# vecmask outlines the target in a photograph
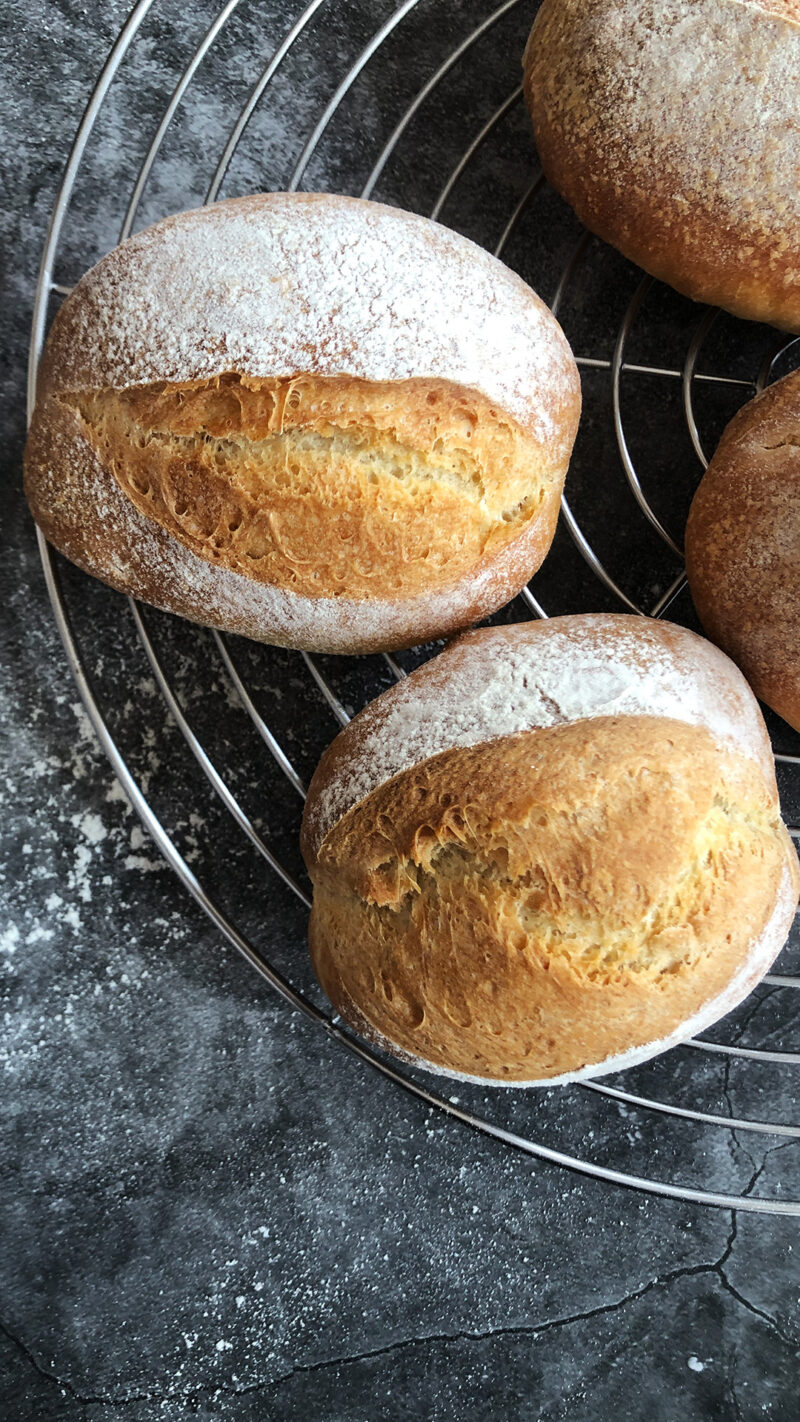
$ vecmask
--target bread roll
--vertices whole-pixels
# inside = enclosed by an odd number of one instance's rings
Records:
[[[542,302],[515,274],[473,243],[423,218],[378,205],[336,196],[271,194],[229,201],[169,218],[121,244],[81,280],[56,317],[46,350],[26,457],[26,486],[33,514],[49,540],[78,565],[125,592],[197,621],[277,644],[335,652],[360,652],[412,644],[479,620],[516,594],[539,566],[551,542],[581,405],[578,372],[562,332]]]
[[[544,173],[588,227],[650,273],[697,300],[719,305],[740,316],[768,322],[792,331],[800,330],[800,0],[544,0],[535,21],[524,59],[526,92]]]
[[[309,939],[315,972],[337,1011],[363,1035],[404,1060],[468,1080],[530,1085],[597,1075],[644,1060],[706,1027],[745,998],[785,941],[798,899],[798,859],[781,819],[770,745],[756,701],[740,673],[719,650],[682,628],[625,616],[567,617],[469,633],[365,709],[331,744],[312,779],[301,841],[315,889]]]
[[[708,635],[736,661],[758,696],[800,731],[800,374],[799,370],[779,381],[742,408],[729,424],[693,499],[686,532],[686,570],[697,612]]]

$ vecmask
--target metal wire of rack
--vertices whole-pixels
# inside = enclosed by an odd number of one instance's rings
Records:
[[[800,1200],[751,1194],[760,1170],[737,1190],[719,1186],[720,1158],[734,1157],[741,1135],[800,1139],[800,1125],[769,1118],[788,1108],[785,1071],[800,1064],[800,1052],[705,1040],[693,1041],[660,1058],[654,1077],[639,1069],[620,1077],[542,1092],[461,1092],[457,1099],[432,1088],[425,1074],[402,1070],[347,1031],[303,982],[248,936],[212,890],[204,886],[151,803],[115,737],[89,669],[91,649],[74,625],[53,552],[39,535],[45,579],[66,654],[92,725],[135,811],[183,885],[225,937],[281,996],[341,1045],[408,1092],[446,1115],[537,1158],[616,1184],[671,1198],[763,1213],[800,1216]],[[682,600],[685,585],[679,536],[645,490],[638,451],[625,416],[627,383],[633,377],[678,391],[694,462],[694,483],[707,462],[708,439],[697,411],[698,392],[714,388],[742,401],[769,381],[781,364],[793,359],[792,340],[769,337],[754,375],[706,373],[698,368],[719,317],[713,310],[694,317],[684,360],[661,364],[629,354],[642,313],[658,287],[646,276],[635,285],[607,356],[577,354],[586,377],[606,381],[603,401],[613,429],[613,456],[627,488],[625,527],[643,518],[671,569],[646,606],[595,547],[570,499],[563,502],[563,528],[607,600],[639,615],[662,616]],[[129,600],[133,629],[175,726],[227,815],[231,834],[243,835],[257,856],[305,909],[310,905],[305,886],[284,862],[289,851],[262,834],[186,708],[173,671],[150,628],[153,615]],[[54,278],[63,227],[92,130],[139,31],[157,0],[138,0],[112,48],[77,130],[47,231],[35,301],[30,346],[28,408],[32,412],[37,371],[52,301],[70,288]],[[286,799],[300,810],[305,792],[303,778],[269,719],[253,667],[235,639],[211,633],[217,673],[227,679],[260,747],[267,747]],[[369,198],[386,179],[391,160],[443,82],[520,6],[520,0],[505,0],[470,29],[423,80],[382,143],[359,194]],[[206,189],[206,202],[217,199],[249,123],[269,98],[270,86],[318,18],[336,8],[337,0],[311,0],[289,25],[281,42],[269,53],[230,131]],[[340,79],[304,141],[287,186],[298,190],[336,115],[389,40],[417,9],[433,8],[439,0],[403,0],[373,32]],[[131,233],[159,152],[187,93],[242,0],[228,0],[203,35],[169,99],[136,176],[120,229],[120,239]],[[438,220],[506,120],[523,106],[518,83],[461,147],[426,214]],[[685,1181],[615,1162],[617,1151],[659,1159],[665,1149],[663,1129],[671,1122],[711,1133],[688,1154],[700,1180]],[[292,653],[293,678],[302,671],[323,715],[346,724],[349,681],[343,691],[331,659]],[[586,294],[580,283],[600,246],[585,232],[577,231],[556,278],[551,307],[560,318],[571,300],[580,307]],[[707,1073],[721,1062],[723,1097],[730,1106],[729,1073],[739,1063],[756,1073],[781,1071],[754,1092],[757,1115],[712,1109],[701,1100],[704,1088],[719,1096],[719,1082]],[[493,251],[506,260],[524,224],[537,221],[537,206],[553,197],[536,171],[516,196]],[[558,570],[548,596],[525,588],[510,615],[547,617],[558,597]],[[800,754],[779,727],[777,759],[783,775],[794,776]],[[800,976],[772,973],[765,985],[788,995],[800,987]],[[407,674],[401,657],[383,656],[381,674],[394,680]],[[584,1133],[572,1150],[567,1123],[578,1118]],[[596,1126],[606,1151],[591,1153]],[[190,638],[209,635],[187,628]]]

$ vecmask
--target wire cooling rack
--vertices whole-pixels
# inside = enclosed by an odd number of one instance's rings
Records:
[[[67,236],[71,212],[91,208],[110,244],[165,212],[258,188],[331,188],[397,203],[464,230],[514,267],[551,302],[576,352],[584,383],[584,415],[554,549],[530,588],[495,620],[614,608],[692,623],[679,538],[692,493],[724,424],[746,398],[797,363],[800,347],[789,338],[692,305],[638,272],[585,232],[546,184],[537,166],[519,83],[519,59],[534,7],[516,0],[494,7],[483,0],[406,0],[396,8],[369,0],[314,0],[285,19],[283,36],[267,35],[258,7],[228,0],[198,40],[173,91],[156,97],[161,115],[151,136],[153,106],[137,102],[136,53],[160,40],[171,6],[139,0],[113,46],[79,126],[48,228],[35,304],[29,366],[29,413],[48,319],[75,277],[96,258],[79,223],[77,236]],[[790,949],[749,1001],[708,1036],[624,1074],[577,1086],[521,1092],[465,1086],[448,1096],[439,1079],[401,1069],[342,1028],[314,984],[301,939],[309,889],[295,848],[306,781],[323,746],[360,705],[437,649],[349,660],[282,652],[200,629],[119,598],[57,560],[40,535],[41,555],[55,618],[87,712],[126,794],[169,865],[220,931],[285,1000],[360,1059],[433,1108],[528,1154],[612,1182],[676,1199],[800,1216],[800,1174],[796,1168],[793,1077],[800,1055],[784,1046],[800,1002]],[[176,728],[218,802],[214,825],[186,807],[186,781],[176,774],[156,796],[151,786],[152,747],[167,739],[163,760],[175,761]],[[91,138],[109,109],[139,144],[136,163],[110,194],[93,178]],[[225,865],[248,858],[253,892],[275,899],[287,929],[285,943],[246,925],[245,898],[227,903]],[[777,717],[770,719],[786,816],[800,821],[800,742]],[[139,695],[142,653],[161,696],[140,705],[141,745],[126,747],[117,704]],[[215,58],[230,73],[240,59],[245,86],[239,107],[222,116]],[[235,737],[223,728],[238,715]]]

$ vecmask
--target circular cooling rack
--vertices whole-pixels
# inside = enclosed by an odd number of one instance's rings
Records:
[[[694,488],[725,424],[741,403],[800,360],[800,343],[691,303],[643,275],[583,230],[540,175],[519,82],[519,58],[533,15],[525,0],[403,0],[313,0],[305,8],[285,6],[277,38],[256,4],[229,0],[201,36],[186,37],[192,20],[153,0],[138,0],[109,55],[78,129],[50,222],[35,302],[29,370],[29,412],[48,320],[72,283],[107,247],[159,216],[223,196],[268,189],[339,190],[417,210],[462,231],[499,255],[552,304],[576,353],[584,386],[584,412],[555,545],[535,580],[495,621],[614,608],[696,625],[683,571],[680,538]],[[575,1086],[521,1092],[457,1084],[397,1066],[344,1029],[314,983],[303,941],[309,888],[296,847],[305,785],[325,744],[362,704],[439,649],[435,645],[392,656],[344,659],[287,652],[207,631],[117,596],[58,559],[40,536],[41,556],[56,620],[89,717],[127,796],[170,866],[226,938],[283,997],[342,1045],[431,1107],[541,1159],[658,1195],[755,1211],[800,1215],[794,1088],[800,1053],[786,1048],[800,1005],[800,953],[792,947],[744,1005],[707,1035],[628,1072]],[[786,818],[800,824],[800,739],[768,712]],[[171,95],[157,59],[166,42],[190,55]],[[114,144],[119,184],[112,191],[95,163]]]

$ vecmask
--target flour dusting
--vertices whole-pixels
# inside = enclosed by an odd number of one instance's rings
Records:
[[[733,663],[704,639],[680,627],[612,614],[567,617],[472,632],[367,707],[338,737],[339,746],[349,740],[349,753],[322,787],[311,812],[310,825],[315,849],[343,815],[389,779],[438,753],[525,731],[602,716],[659,715],[700,726],[760,764],[769,783],[775,780],[770,743],[754,696]]]
[[[439,377],[472,388],[499,403],[540,440],[561,439],[553,411],[577,389],[577,377],[567,342],[547,307],[518,276],[476,244],[428,219],[385,206],[340,196],[277,193],[228,201],[173,216],[131,238],[96,265],[80,283],[61,313],[57,379],[59,391],[212,378],[233,369],[255,378],[290,376],[310,369],[324,376],[349,375],[376,382]]]

